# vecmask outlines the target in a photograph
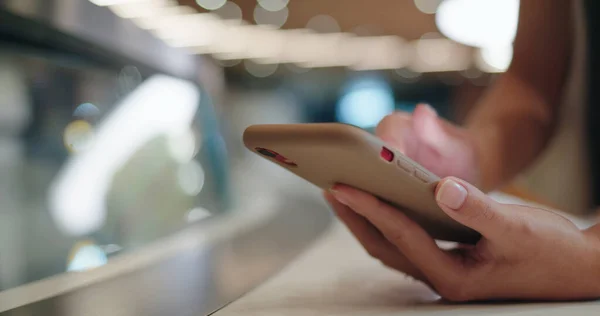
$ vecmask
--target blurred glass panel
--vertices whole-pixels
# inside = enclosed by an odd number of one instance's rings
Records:
[[[138,102],[131,98],[156,77],[133,64],[116,68],[98,66],[80,56],[67,56],[0,46],[0,189],[0,289],[7,289],[69,271],[79,271],[100,266],[113,256],[135,249],[180,230],[184,227],[228,210],[228,187],[225,149],[210,98],[194,83],[180,80],[197,98],[180,117],[182,124],[175,129],[157,130],[144,139],[135,137],[143,134],[143,117],[149,123],[167,120],[180,105],[177,98],[155,105],[163,111],[161,116],[150,117],[152,108],[137,104],[134,111],[129,111],[129,123],[121,126],[122,135],[112,133],[114,142],[106,142],[108,131],[116,132],[109,123],[124,119],[122,108]],[[108,185],[101,198],[100,213],[95,213],[88,208],[91,197],[85,189],[99,187],[104,179]],[[77,181],[64,185],[62,175],[80,159],[87,159]],[[66,194],[61,196],[62,205],[81,206],[62,213],[54,209],[52,188],[62,184]],[[145,92],[148,99],[163,100],[166,91],[151,89]],[[106,167],[120,149],[121,163]],[[96,147],[104,140],[106,145],[100,153]],[[80,224],[79,229],[68,229],[70,223]]]

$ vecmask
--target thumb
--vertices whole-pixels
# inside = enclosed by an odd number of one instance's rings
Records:
[[[456,221],[479,232],[482,235],[489,239],[501,236],[505,233],[510,223],[503,204],[498,203],[472,185],[453,177],[449,177],[440,181],[436,188],[436,200],[441,209],[450,217]]]

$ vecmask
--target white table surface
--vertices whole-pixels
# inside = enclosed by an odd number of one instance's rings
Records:
[[[410,280],[400,273],[386,268],[377,261],[369,257],[342,225],[336,222],[326,234],[303,254],[276,276],[238,300],[216,313],[217,316],[240,315],[342,315],[346,316],[357,315],[510,315],[520,316],[547,315],[600,315],[600,301],[568,303],[452,304],[442,303],[437,295],[420,283]],[[497,199],[507,202],[525,203],[509,196],[496,195]],[[572,218],[579,226],[588,226],[590,222]]]

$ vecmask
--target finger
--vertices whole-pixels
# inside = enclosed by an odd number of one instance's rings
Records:
[[[409,113],[401,112],[395,112],[395,113],[388,115],[382,119],[376,128],[375,134],[384,141],[404,154],[407,154],[407,143],[414,133],[411,133],[411,116]]]
[[[369,255],[378,259],[386,266],[404,273],[416,279],[427,283],[428,282],[420,270],[419,270],[371,224],[365,218],[351,210],[348,206],[344,205],[339,202],[329,193],[324,193],[325,197],[340,220],[345,224]]]
[[[462,267],[455,257],[440,249],[432,238],[418,225],[398,210],[382,202],[372,195],[350,187],[341,185],[335,185],[333,193],[336,199],[367,219],[371,223],[382,233],[384,237],[400,250],[433,284],[443,284],[455,279],[463,273]]]
[[[438,116],[436,111],[430,106],[426,104],[418,104],[413,113],[413,118],[412,123],[414,128],[416,132],[419,136],[430,145],[436,145],[442,141],[445,136],[445,134],[441,126],[438,121]]]
[[[443,155],[458,150],[456,149],[465,150],[462,148],[469,138],[469,134],[464,130],[443,119],[438,116],[436,111],[431,106],[424,104],[419,104],[413,113],[412,124],[415,135],[419,137],[420,141],[425,144],[433,150],[437,151]]]
[[[473,186],[462,180],[452,177],[443,179],[439,182],[436,188],[436,200],[441,209],[449,216],[456,221],[477,231],[487,238],[492,239],[503,236],[512,223],[510,217],[506,215],[505,207],[501,204],[495,201]]]

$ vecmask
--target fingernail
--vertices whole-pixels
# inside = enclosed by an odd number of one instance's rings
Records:
[[[453,180],[445,180],[438,189],[436,197],[438,203],[442,204],[447,207],[454,210],[458,210],[462,206],[466,199],[468,194],[466,189],[461,185],[457,182]]]
[[[349,205],[349,198],[346,193],[336,190],[335,187],[334,187],[329,190],[335,199],[341,203],[345,205]]]

